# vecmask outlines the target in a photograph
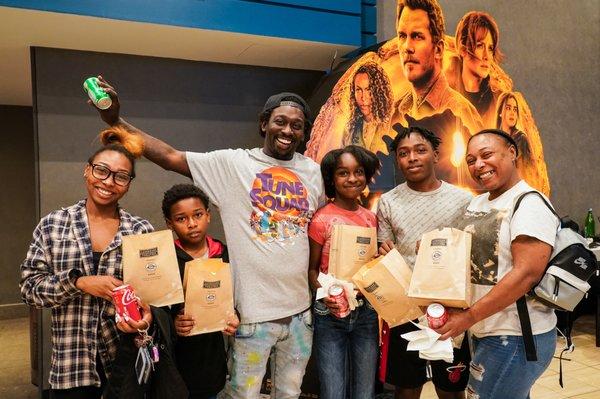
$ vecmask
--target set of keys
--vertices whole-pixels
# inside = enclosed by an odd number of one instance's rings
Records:
[[[148,329],[138,330],[139,334],[134,339],[135,346],[139,348],[136,360],[135,367],[138,384],[142,385],[147,383],[150,377],[152,371],[154,371],[154,364],[159,362],[159,353],[158,346],[154,344],[152,336],[147,334]]]

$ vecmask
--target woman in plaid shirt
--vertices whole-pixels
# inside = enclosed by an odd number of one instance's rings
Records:
[[[52,387],[50,398],[100,398],[106,377],[111,372],[111,364],[115,357],[120,330],[127,333],[135,333],[136,329],[150,326],[152,316],[147,306],[143,310],[143,320],[115,323],[111,290],[122,284],[121,241],[123,235],[147,233],[154,230],[149,222],[128,213],[118,206],[118,201],[127,193],[131,181],[135,176],[135,157],[121,145],[111,144],[96,151],[89,159],[83,173],[88,197],[71,206],[52,212],[41,220],[35,230],[27,256],[21,267],[21,292],[23,300],[31,306],[52,308],[52,361],[49,381]]]

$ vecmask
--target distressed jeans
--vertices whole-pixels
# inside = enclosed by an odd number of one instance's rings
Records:
[[[379,349],[378,344],[378,315],[367,301],[353,311],[346,317],[341,319],[331,315],[325,305],[318,300],[315,304],[315,340],[314,344],[320,383],[320,399],[344,399],[348,397],[355,399],[372,399],[375,395],[375,382]]]
[[[230,356],[231,367],[230,378],[226,383],[224,390],[220,393],[219,398],[236,399],[259,399],[261,384],[266,371],[267,361],[271,356],[272,387],[271,392],[271,398],[278,399],[287,399],[298,398],[301,392],[301,386],[306,367],[311,353],[313,331],[311,310],[309,309],[301,313],[293,316],[289,324],[269,322],[242,324],[238,327]]]
[[[534,383],[543,373],[550,364],[556,348],[556,329],[552,330],[546,333],[534,335],[534,339],[537,353],[537,362],[527,361],[522,336],[491,336],[480,338],[473,336],[472,341],[474,352],[470,368],[470,374],[467,392],[467,399],[494,399],[498,398],[527,399]]]

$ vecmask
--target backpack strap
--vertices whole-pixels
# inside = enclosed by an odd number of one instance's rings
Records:
[[[516,302],[522,333],[526,355],[527,361],[537,361],[537,356],[535,344],[532,332],[531,324],[526,302],[525,296],[521,296]]]
[[[526,302],[525,294],[516,301],[517,309],[519,317],[527,360],[530,361],[537,361],[537,353],[533,336],[531,324]],[[535,194],[539,196],[551,212],[558,218],[560,224],[560,217],[553,208],[538,191],[531,191],[523,193],[519,196],[514,205],[511,217],[511,221],[515,213],[524,197],[530,194]]]
[[[513,207],[511,218],[512,220],[512,217],[517,210],[524,197],[530,194],[535,194],[540,197],[540,198],[543,202],[554,215],[558,218],[560,223],[560,217],[554,209],[548,202],[544,197],[542,194],[537,191],[533,190],[535,191],[529,191],[524,193],[519,196],[515,203]]]

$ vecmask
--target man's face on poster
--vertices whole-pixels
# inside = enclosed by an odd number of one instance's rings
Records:
[[[435,69],[436,46],[433,41],[429,28],[429,19],[426,11],[419,9],[414,10],[404,6],[397,24],[397,34],[399,51],[404,73],[407,79],[414,85],[420,86],[427,83],[431,78]]]
[[[475,47],[471,53],[464,50],[462,52],[464,67],[468,69],[469,73],[481,79],[488,78],[494,55],[494,42],[491,34],[487,29],[481,28],[476,31],[476,40]]]
[[[515,99],[510,96],[505,102],[504,106],[501,112],[501,118],[504,125],[509,128],[512,128],[516,126],[518,117],[518,107],[517,103]]]
[[[367,73],[357,73],[354,79],[354,91],[353,95],[357,106],[360,110],[365,120],[370,120],[372,115],[372,99],[371,94],[370,81],[369,77]]]

